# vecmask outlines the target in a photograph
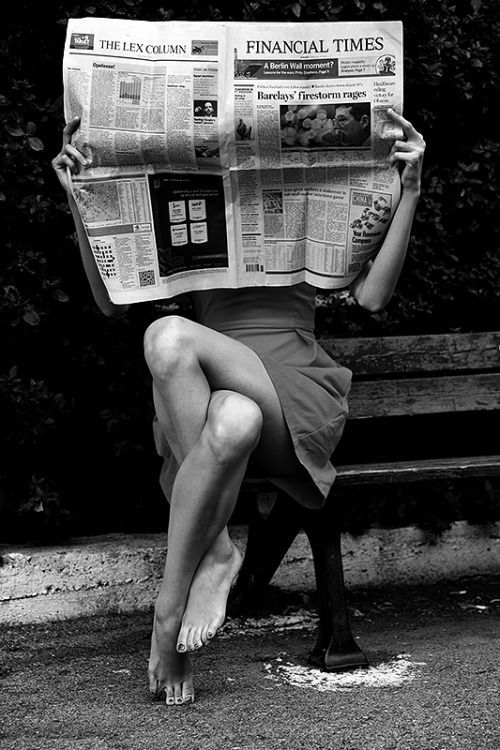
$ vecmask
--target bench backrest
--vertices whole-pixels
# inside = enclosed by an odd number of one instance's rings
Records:
[[[354,376],[350,400],[350,420],[357,420],[381,417],[500,410],[500,332],[469,333],[341,339],[322,339],[321,344],[333,359],[353,370]]]

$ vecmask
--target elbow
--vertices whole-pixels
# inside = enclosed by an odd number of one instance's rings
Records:
[[[370,313],[380,313],[387,307],[394,293],[394,286],[382,285],[364,284],[355,296],[358,303],[362,308]]]
[[[95,300],[98,307],[100,311],[105,317],[110,318],[114,318],[121,317],[129,310],[129,305],[116,305],[110,302],[101,300]]]
[[[356,298],[359,305],[365,310],[370,313],[379,313],[383,311],[386,307],[390,299],[391,298],[383,298],[379,296],[365,295],[361,294]]]
[[[105,317],[110,319],[119,317],[119,314],[117,313],[113,310],[101,307],[100,310],[101,312]]]
[[[123,318],[126,314],[129,308],[129,306],[120,306],[117,310],[115,307],[112,311],[108,309],[105,313],[105,315],[110,318]]]

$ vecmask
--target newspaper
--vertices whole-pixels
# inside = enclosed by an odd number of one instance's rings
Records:
[[[73,141],[91,163],[72,179],[72,190],[99,270],[112,301],[121,304],[164,298],[202,289],[290,285],[305,281],[324,290],[346,287],[377,252],[399,199],[400,182],[397,168],[388,164],[388,156],[395,138],[402,136],[387,113],[388,106],[402,112],[403,72],[402,23],[390,22],[284,24],[280,23],[152,22],[86,18],[69,20],[64,57],[65,116],[82,118]]]

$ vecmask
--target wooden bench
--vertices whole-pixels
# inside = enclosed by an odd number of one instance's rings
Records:
[[[367,666],[367,659],[352,636],[346,607],[340,541],[339,507],[335,500],[335,490],[345,487],[500,476],[500,332],[322,340],[321,344],[334,359],[351,368],[354,374],[348,423],[341,444],[333,460],[339,472],[330,499],[320,511],[306,510],[278,492],[276,504],[265,520],[256,511],[250,522],[247,550],[236,590],[238,601],[256,604],[299,530],[304,529],[311,544],[319,599],[319,624],[317,640],[310,653],[309,662],[330,672]]]

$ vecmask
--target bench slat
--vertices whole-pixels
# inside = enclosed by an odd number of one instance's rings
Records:
[[[342,486],[350,486],[370,484],[381,484],[401,482],[411,482],[442,479],[454,479],[470,477],[477,477],[500,476],[500,455],[493,456],[448,458],[444,459],[430,459],[408,462],[410,461],[391,463],[359,464],[345,465],[337,467],[337,481],[341,482]]]
[[[320,343],[334,360],[351,368],[356,376],[445,371],[478,370],[500,370],[500,332],[481,332],[480,333],[376,337],[355,338],[321,339]]]
[[[412,378],[396,380],[366,381],[354,382],[349,399],[349,419],[365,419],[379,417],[449,413],[500,410],[500,374],[476,374],[474,375],[448,376],[429,378]]]

